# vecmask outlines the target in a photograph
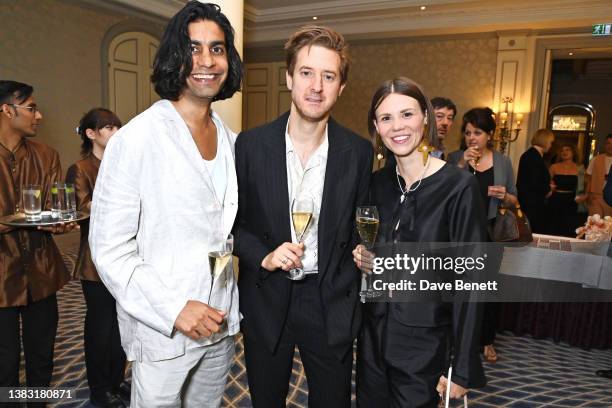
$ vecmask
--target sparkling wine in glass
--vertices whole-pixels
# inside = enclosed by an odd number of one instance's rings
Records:
[[[222,310],[224,305],[211,304],[212,300],[213,288],[217,287],[217,289],[224,288],[227,284],[227,278],[228,266],[232,259],[233,245],[233,237],[230,233],[226,238],[218,237],[212,246],[212,250],[208,252],[208,258],[211,276],[211,281],[208,302],[209,306]],[[221,326],[224,327],[226,324],[225,319]]]
[[[293,200],[291,213],[292,215],[292,221],[296,238],[298,243],[302,243],[305,235],[312,221],[314,209],[314,202],[311,196],[305,195],[299,195]],[[294,268],[288,272],[287,277],[292,280],[300,280],[305,278],[305,271],[301,268]]]
[[[357,229],[362,242],[366,250],[370,251],[373,247],[375,243],[379,227],[379,215],[376,206],[362,206],[357,208],[356,213],[356,219]],[[373,289],[372,284],[372,275],[371,271],[367,271],[366,284],[366,288],[359,293],[364,298],[372,298],[380,296],[382,293]]]

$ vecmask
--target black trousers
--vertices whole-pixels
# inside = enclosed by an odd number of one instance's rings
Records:
[[[439,396],[436,390],[436,386],[446,367],[449,327],[418,327],[406,326],[394,319],[392,314],[387,313],[381,316],[366,315],[358,343],[357,362],[357,406],[361,408],[384,408],[388,407],[407,408],[436,408],[439,401]]]
[[[125,378],[126,356],[121,345],[115,300],[102,282],[81,280],[82,286],[87,306],[84,331],[84,340],[85,358],[88,382],[91,394],[101,394],[107,391],[112,391],[118,387]]]
[[[0,329],[2,333],[0,337],[0,387],[19,387],[19,370],[22,340],[24,350],[26,373],[26,386],[31,387],[46,387],[50,385],[53,369],[53,354],[58,322],[58,314],[57,299],[55,294],[34,303],[28,293],[28,304],[24,306],[0,308]],[[29,403],[27,407],[45,407],[46,403]],[[0,403],[0,407],[10,407],[9,403]],[[20,319],[22,328],[20,333]]]
[[[327,337],[319,291],[316,279],[311,278],[304,281],[297,281],[293,283],[290,305],[287,318],[276,353],[271,353],[264,344],[258,343],[256,339],[244,334],[245,357],[249,386],[253,407],[258,408],[274,408],[285,407],[293,361],[295,346],[298,347],[308,382],[308,408],[350,407],[351,391],[352,345],[347,345],[347,351],[342,361],[331,351],[327,343]]]
[[[501,304],[496,302],[488,302],[484,304],[484,310],[482,323],[481,338],[481,346],[491,345],[494,343],[499,322],[499,318],[501,309]]]

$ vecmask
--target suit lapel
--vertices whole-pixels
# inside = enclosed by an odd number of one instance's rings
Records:
[[[284,242],[291,242],[291,234],[289,212],[289,199],[287,175],[285,134],[289,114],[287,113],[280,117],[271,124],[271,132],[270,137],[265,138],[266,148],[266,158],[262,165],[267,168],[264,178],[267,185],[262,194],[268,194],[264,201],[268,203],[270,219],[274,220],[276,231]]]
[[[318,266],[321,282],[325,273],[327,272],[327,266],[330,260],[334,247],[335,236],[337,231],[337,224],[342,215],[342,211],[351,210],[346,206],[345,199],[345,189],[341,181],[343,180],[342,173],[343,169],[347,166],[346,159],[347,147],[349,147],[335,121],[330,119],[328,127],[328,135],[329,145],[321,209],[318,228],[318,243],[319,253]]]

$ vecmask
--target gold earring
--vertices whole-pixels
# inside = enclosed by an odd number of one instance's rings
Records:
[[[382,140],[379,134],[377,134],[376,137],[376,142],[377,160],[381,161],[382,160],[385,158],[384,155],[384,146],[382,142]]]
[[[422,153],[423,165],[426,165],[428,158],[430,152],[434,150],[433,147],[430,146],[425,138],[424,136],[420,144],[416,150]]]

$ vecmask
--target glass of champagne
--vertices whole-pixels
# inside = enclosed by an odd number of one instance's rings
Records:
[[[296,237],[298,244],[303,242],[304,235],[306,234],[308,228],[311,224],[314,210],[314,202],[311,196],[307,195],[299,194],[293,199],[291,212],[292,216],[292,221]],[[303,268],[295,268],[288,271],[286,277],[292,280],[300,280],[304,279],[305,275]]]
[[[356,219],[357,229],[362,242],[367,251],[370,252],[375,243],[379,227],[379,215],[376,206],[363,206],[357,207],[356,214]],[[365,270],[367,274],[366,283],[366,289],[361,291],[360,294],[363,298],[372,298],[380,296],[382,293],[373,289],[372,284],[372,271]]]
[[[481,158],[480,153],[478,146],[475,146],[476,153],[478,154],[474,160],[474,170],[476,170],[477,171],[479,166],[479,162]]]
[[[230,268],[227,267],[231,263],[232,257],[234,239],[232,234],[229,234],[226,238],[218,237],[214,242],[211,249],[208,253],[208,258],[211,276],[211,281],[208,302],[208,306],[222,310],[224,309],[224,305],[213,304],[213,289],[216,289],[215,293],[222,292],[224,291],[228,281],[227,272]],[[225,319],[221,326],[223,328],[227,324]]]

